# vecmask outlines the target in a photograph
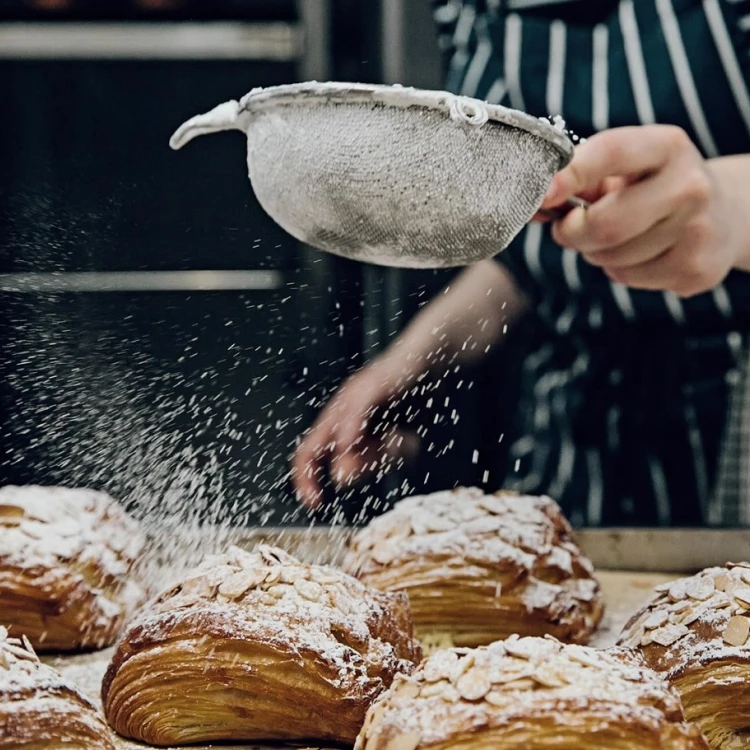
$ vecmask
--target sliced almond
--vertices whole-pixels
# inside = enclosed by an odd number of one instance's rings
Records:
[[[400,699],[410,699],[418,697],[420,694],[420,686],[416,683],[409,680],[402,680],[396,688],[394,692]]]
[[[348,595],[341,588],[330,588],[328,592],[329,597],[334,607],[345,616],[347,616],[351,614],[353,610],[352,602]]]
[[[507,695],[501,691],[495,690],[491,690],[485,697],[485,701],[489,704],[496,707],[502,707],[507,705],[509,701]]]
[[[688,584],[685,579],[680,579],[679,581],[673,582],[669,588],[668,593],[669,599],[674,602],[687,598],[687,588]]]
[[[659,629],[651,632],[650,635],[653,642],[668,648],[690,632],[688,628],[683,625],[677,625],[669,624]]]
[[[33,657],[37,657],[35,650],[26,635],[22,633],[21,638],[23,645],[26,649]]]
[[[482,515],[462,524],[462,527],[466,534],[471,535],[493,534],[503,528],[506,523],[504,519],[500,516]]]
[[[530,678],[522,678],[505,684],[505,690],[526,690],[533,689],[537,687],[537,683],[534,679]]]
[[[216,589],[216,588],[205,576],[200,576],[188,580],[181,584],[181,591],[185,594],[190,594],[206,598],[212,598]]]
[[[289,585],[279,583],[272,586],[268,589],[268,594],[272,595],[276,600],[283,598],[286,594],[292,587],[288,586]]]
[[[502,656],[506,654],[505,646],[503,641],[494,641],[486,647],[488,652],[494,656]]]
[[[554,640],[542,640],[531,638],[523,638],[511,637],[505,641],[505,648],[507,653],[514,657],[526,660],[542,660],[548,656],[559,651],[559,643]]]
[[[552,688],[562,687],[569,683],[568,681],[561,672],[551,667],[542,664],[533,674],[533,679],[541,685],[545,687]]]
[[[493,684],[503,685],[532,676],[534,672],[532,664],[521,664],[518,662],[507,662],[501,666],[488,671],[490,679]]]
[[[332,572],[322,571],[315,569],[313,571],[315,581],[324,586],[330,585],[334,584],[340,580],[341,576]]]
[[[467,654],[458,660],[453,669],[451,676],[452,681],[455,683],[469,670],[474,666],[474,654]]]
[[[716,589],[720,591],[726,591],[728,587],[730,582],[730,577],[726,574],[719,574],[714,580],[714,584]],[[747,582],[750,583],[750,581]]]
[[[368,713],[368,720],[369,727],[379,723],[386,711],[387,704],[386,701],[381,699],[380,701],[373,705]]]
[[[9,638],[5,644],[5,649],[14,656],[22,660],[33,661],[35,657],[34,653],[23,647],[12,644]]]
[[[729,621],[723,634],[723,639],[729,646],[740,647],[745,645],[750,635],[750,619],[742,616],[734,616]]]
[[[750,587],[740,587],[732,591],[732,595],[742,604],[747,606],[745,607],[750,607]]]
[[[642,625],[647,630],[655,630],[667,624],[669,617],[668,611],[662,609],[651,613],[651,614]]]
[[[6,627],[1,625],[0,626],[0,644],[1,644],[6,640],[8,635],[8,631]]]
[[[492,686],[486,671],[478,668],[474,668],[469,670],[458,679],[456,683],[456,688],[460,696],[464,699],[470,701],[476,701],[482,699],[490,690]]]
[[[422,697],[426,699],[436,697],[442,697],[448,688],[454,690],[453,686],[445,680],[429,683],[423,686],[419,694]]]
[[[424,518],[424,528],[429,533],[438,533],[450,531],[455,528],[455,525],[448,517],[435,514],[433,514]]]
[[[668,611],[671,613],[678,614],[694,606],[691,601],[686,600],[682,600],[668,605]]]
[[[444,688],[440,694],[440,698],[444,701],[451,703],[457,703],[461,697],[457,690],[454,686],[449,683],[444,683]]]
[[[577,645],[569,645],[566,650],[567,656],[573,661],[585,666],[593,668],[600,668],[603,664],[598,658],[593,650]]]
[[[686,588],[686,592],[689,598],[700,601],[704,601],[710,598],[715,591],[715,583],[712,577],[708,576],[699,576],[688,581]]]
[[[494,515],[502,515],[506,513],[508,508],[507,502],[498,497],[486,496],[480,500],[479,505],[488,512]]]
[[[421,735],[415,732],[408,732],[395,737],[389,740],[385,750],[415,750],[419,747],[421,740]]]
[[[686,627],[691,625],[700,619],[705,613],[707,608],[704,606],[702,607],[695,607],[681,614],[679,620],[676,624],[687,626]]]
[[[444,679],[451,679],[458,663],[458,655],[453,651],[438,651],[426,661],[423,668],[423,677],[426,682],[430,683],[437,682]]]
[[[312,602],[317,602],[321,599],[323,591],[322,587],[317,582],[299,579],[294,582],[294,587],[303,598]]]
[[[279,568],[280,574],[279,581],[284,584],[293,585],[299,580],[304,580],[306,577],[306,572],[295,567],[283,567]]]
[[[265,576],[265,571],[244,570],[236,573],[231,576],[220,585],[218,590],[220,594],[231,599],[236,599],[242,596],[249,590],[255,587],[261,583]]]

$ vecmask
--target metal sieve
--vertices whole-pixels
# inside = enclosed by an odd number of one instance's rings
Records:
[[[515,110],[448,93],[400,87],[315,82],[253,90],[239,101],[230,101],[181,125],[169,143],[177,150],[199,135],[234,129],[247,134],[249,176],[256,195],[264,210],[285,230],[302,242],[347,258],[396,267],[433,268],[467,265],[494,256],[508,245],[538,209],[555,174],[572,160],[573,144],[563,132],[548,122]]]

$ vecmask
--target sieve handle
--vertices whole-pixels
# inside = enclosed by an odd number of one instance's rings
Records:
[[[239,102],[233,100],[219,105],[209,112],[195,116],[180,126],[170,139],[170,147],[174,150],[178,150],[195,138],[207,134],[228,130],[244,130],[245,124],[243,120],[241,106]]]
[[[591,204],[583,199],[575,197],[566,200],[565,204],[557,208],[541,210],[538,213],[546,218],[553,220],[559,220],[565,217],[569,212],[575,208],[581,208],[588,209]]]

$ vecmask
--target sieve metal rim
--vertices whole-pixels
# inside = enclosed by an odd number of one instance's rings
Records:
[[[447,92],[391,85],[313,81],[253,89],[239,101],[239,113],[249,115],[288,106],[299,108],[301,99],[313,106],[321,106],[332,103],[339,104],[373,104],[405,109],[420,108],[444,112],[449,118],[456,104],[486,113],[487,118],[477,122],[480,127],[484,122],[497,123],[522,130],[545,141],[556,149],[560,157],[559,170],[568,165],[573,157],[574,145],[568,136],[548,122],[523,112],[474,98],[452,94]]]

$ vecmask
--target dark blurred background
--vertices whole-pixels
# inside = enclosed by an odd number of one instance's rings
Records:
[[[380,349],[451,277],[451,273],[407,272],[370,267],[325,256],[290,239],[260,210],[247,180],[242,137],[235,133],[202,140],[176,155],[166,146],[170,135],[183,120],[256,87],[313,79],[441,86],[441,63],[428,0],[107,0],[1,0],[0,17],[0,482],[93,485],[143,509],[211,505],[211,518],[233,517],[249,523],[303,523],[288,482],[288,459],[297,438],[338,383]],[[345,496],[345,514],[352,519],[367,497],[381,507],[406,492],[432,490],[462,484],[499,485],[505,429],[504,405],[513,399],[513,367],[506,358],[489,361],[476,371],[455,373],[431,396],[445,408],[424,410],[427,433],[420,458],[413,465]]]

